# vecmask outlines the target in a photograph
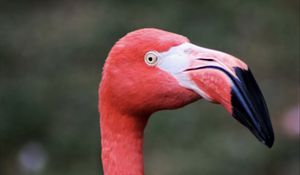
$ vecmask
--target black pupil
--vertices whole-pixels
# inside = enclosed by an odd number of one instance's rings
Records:
[[[153,59],[154,58],[150,57],[148,58],[151,63],[153,60]]]

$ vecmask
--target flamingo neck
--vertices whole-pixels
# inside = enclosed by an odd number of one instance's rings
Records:
[[[111,110],[107,111],[103,108],[100,115],[101,140],[102,148],[102,160],[104,172],[105,175],[144,175],[143,150],[143,141],[144,129],[147,122],[148,117],[135,116],[127,114],[122,114],[118,112],[114,112]]]

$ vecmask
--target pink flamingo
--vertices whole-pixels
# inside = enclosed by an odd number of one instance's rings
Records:
[[[274,135],[267,108],[261,92],[247,65],[240,60],[228,54],[194,45],[186,37],[158,29],[148,28],[134,31],[121,38],[111,49],[105,63],[99,90],[99,104],[103,168],[105,175],[144,175],[143,154],[143,133],[148,119],[152,113],[165,109],[176,109],[202,98],[212,102],[221,104],[232,116],[245,126],[262,142],[269,147],[273,145]]]

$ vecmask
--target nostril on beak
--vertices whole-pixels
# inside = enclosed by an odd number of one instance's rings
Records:
[[[197,58],[197,60],[208,61],[215,61],[213,59],[209,58]]]

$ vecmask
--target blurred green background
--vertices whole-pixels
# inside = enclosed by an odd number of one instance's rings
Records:
[[[246,1],[238,0],[216,1],[201,0],[179,1],[164,0],[90,1],[69,0],[61,1],[15,1],[1,0],[0,5],[0,175],[84,175],[101,174],[99,123],[97,107],[97,91],[101,76],[101,68],[112,45],[121,37],[132,30],[145,27],[156,27],[187,36],[195,44],[228,52],[242,59],[249,64],[264,94],[268,104],[276,136],[274,147],[269,149],[259,142],[243,127],[230,117],[221,106],[211,104],[203,100],[178,110],[159,112],[153,115],[145,131],[145,174],[150,175],[181,175],[185,174],[231,175],[235,174],[250,175],[299,175],[299,92],[299,44],[299,0],[256,0]]]

